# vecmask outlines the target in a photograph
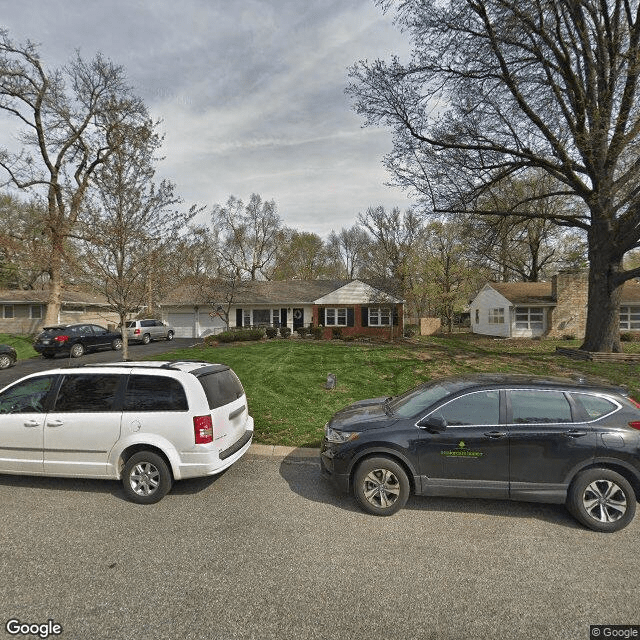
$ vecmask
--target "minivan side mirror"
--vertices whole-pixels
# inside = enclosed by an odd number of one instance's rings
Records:
[[[417,424],[418,428],[422,428],[432,433],[441,433],[445,431],[447,427],[447,423],[445,419],[439,416],[433,415],[424,418],[420,420]]]

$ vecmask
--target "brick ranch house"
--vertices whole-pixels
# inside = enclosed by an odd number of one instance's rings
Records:
[[[234,295],[229,313],[229,328],[260,326],[285,326],[294,331],[301,327],[325,326],[324,337],[331,338],[333,328],[340,328],[343,336],[352,335],[364,335],[386,337],[402,335],[404,319],[404,301],[387,292],[361,281],[312,280],[308,281],[259,281],[243,282]],[[199,338],[225,330],[225,322],[210,302],[194,303],[197,299],[207,299],[194,287],[177,287],[159,306],[162,312],[162,319],[175,327],[176,337]]]
[[[561,272],[552,277],[552,282],[541,282],[487,283],[479,292],[470,305],[472,331],[479,334],[503,337],[561,337],[570,335],[580,339],[584,337],[586,324],[588,284],[588,274],[581,272]],[[620,332],[640,331],[640,283],[632,279],[624,284],[620,312]]]

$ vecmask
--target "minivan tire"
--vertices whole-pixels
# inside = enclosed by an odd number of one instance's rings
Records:
[[[578,474],[571,485],[568,493],[566,506],[572,515],[586,527],[599,532],[613,532],[621,530],[633,520],[636,508],[636,495],[630,483],[622,476],[613,470],[605,468],[592,468]]]
[[[150,451],[141,451],[132,455],[125,464],[122,476],[123,487],[126,495],[131,501],[140,504],[152,504],[161,500],[170,491],[173,481],[172,475],[166,462],[161,456]]]

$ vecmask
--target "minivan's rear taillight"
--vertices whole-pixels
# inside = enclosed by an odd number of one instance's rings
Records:
[[[633,421],[628,423],[629,426],[635,429],[640,430],[640,421]]]
[[[207,415],[203,416],[195,416],[193,419],[194,424],[195,442],[197,444],[207,444],[213,442],[213,427],[211,415]]]
[[[69,340],[69,336],[65,335],[59,335],[54,338],[54,341],[61,343],[63,343]]]

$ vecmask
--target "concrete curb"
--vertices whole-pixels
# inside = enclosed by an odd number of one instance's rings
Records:
[[[295,459],[318,459],[320,455],[320,450],[316,448],[289,447],[273,445],[252,444],[247,453],[257,456],[266,457],[270,457],[282,459],[286,458]]]

